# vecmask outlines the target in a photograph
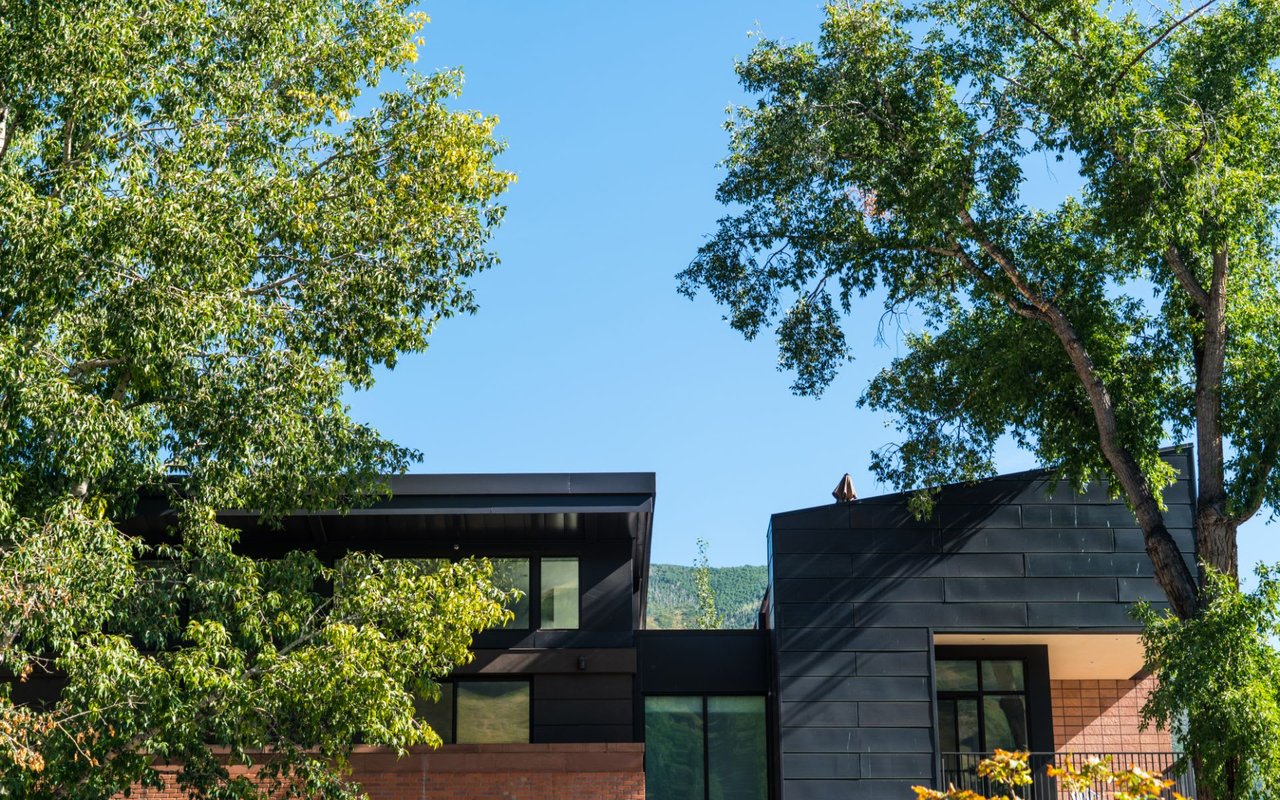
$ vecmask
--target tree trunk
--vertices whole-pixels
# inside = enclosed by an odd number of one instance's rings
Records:
[[[1229,800],[1226,798],[1219,798],[1215,797],[1210,787],[1201,785],[1197,782],[1195,800]],[[1197,752],[1193,752],[1191,756],[1191,763],[1193,771],[1197,776],[1202,774],[1203,766],[1203,759]]]
[[[1238,523],[1224,514],[1220,508],[1212,504],[1202,502],[1197,512],[1196,523],[1196,533],[1197,553],[1202,564],[1228,576],[1234,581],[1238,581],[1238,558],[1237,535]],[[1202,565],[1200,577],[1201,588],[1205,583],[1205,573]]]

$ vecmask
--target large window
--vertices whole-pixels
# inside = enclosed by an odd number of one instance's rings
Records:
[[[989,753],[995,749],[1024,750],[1029,748],[1025,662],[1020,659],[937,660],[936,671],[940,744],[944,753]]]
[[[418,704],[418,713],[436,732],[445,743],[524,743],[529,741],[530,711],[530,684],[526,681],[459,681],[450,683],[442,683],[440,697],[437,702],[423,701]]]
[[[645,700],[645,738],[646,796],[652,800],[765,800],[767,796],[767,754],[764,698],[759,696],[648,696]]]

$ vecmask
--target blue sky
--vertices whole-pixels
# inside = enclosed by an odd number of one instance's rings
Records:
[[[723,211],[713,198],[726,148],[725,108],[743,100],[732,66],[751,49],[750,31],[758,29],[775,38],[812,39],[822,17],[821,5],[811,1],[618,3],[449,0],[423,6],[432,17],[417,67],[424,71],[462,66],[467,76],[461,106],[499,116],[498,134],[509,143],[502,163],[519,177],[506,199],[509,214],[493,243],[504,263],[474,282],[481,308],[477,316],[445,321],[425,355],[405,358],[370,391],[350,396],[354,415],[425,456],[417,472],[654,471],[659,481],[652,560],[690,564],[703,536],[714,564],[763,563],[769,513],[831,502],[830,491],[847,471],[863,497],[890,490],[871,479],[868,451],[893,439],[884,417],[854,406],[867,379],[897,353],[895,343],[875,344],[881,309],[873,300],[861,305],[848,330],[858,356],[821,400],[793,397],[770,338],[748,343],[721,321],[721,310],[704,297],[692,302],[676,294],[675,274],[685,266]],[[1242,539],[1242,563],[1280,559],[1257,524]],[[1071,188],[1074,176],[1045,171],[1039,190],[1055,195]],[[1009,447],[999,459],[1003,472],[1034,467],[1031,457]]]

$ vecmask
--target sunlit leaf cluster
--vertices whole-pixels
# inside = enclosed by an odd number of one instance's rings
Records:
[[[22,797],[102,798],[157,777],[153,764],[182,763],[181,781],[192,791],[250,798],[267,789],[228,775],[227,766],[269,748],[262,775],[310,796],[342,796],[342,756],[356,739],[398,748],[438,739],[412,719],[412,697],[467,657],[470,634],[508,619],[486,564],[463,563],[430,575],[366,555],[323,564],[307,552],[264,563],[240,554],[237,531],[218,523],[217,509],[256,509],[268,520],[298,509],[345,508],[380,496],[382,475],[402,470],[417,456],[350,417],[343,395],[371,387],[376,370],[424,347],[439,320],[476,309],[467,280],[496,262],[487,244],[504,211],[497,199],[512,178],[496,166],[495,118],[458,109],[459,73],[413,74],[422,14],[407,14],[404,0],[0,0],[0,673],[0,790]],[[132,514],[140,497],[171,507],[172,536],[162,541],[126,537],[116,524]],[[39,705],[13,705],[49,682],[62,686]],[[375,95],[377,83],[390,74],[400,88]]]

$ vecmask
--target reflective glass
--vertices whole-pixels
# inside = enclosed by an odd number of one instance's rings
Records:
[[[1019,660],[983,660],[982,665],[982,686],[984,692],[1001,691],[1023,691],[1025,687],[1023,662]]]
[[[956,700],[958,738],[956,752],[982,752],[982,744],[980,734],[978,703],[976,699],[964,698]]]
[[[529,606],[530,574],[530,563],[528,559],[503,558],[490,559],[494,569],[493,581],[496,586],[505,590],[515,589],[520,592],[520,598],[507,607],[515,614],[514,619],[505,627],[519,629],[526,629],[530,627]]]
[[[577,558],[542,558],[541,563],[541,582],[540,603],[541,629],[577,629],[579,625],[579,566]]]
[[[707,697],[708,784],[710,800],[767,800],[767,755],[764,698],[758,696],[724,697]]]
[[[978,691],[977,663],[973,661],[950,661],[944,660],[936,662],[936,674],[937,688],[938,692],[959,691]]]
[[[651,696],[645,698],[645,765],[646,799],[651,800],[705,800],[704,754],[702,697],[673,697]]]
[[[415,700],[415,709],[417,716],[429,725],[440,737],[443,743],[449,744],[453,742],[453,700],[454,686],[450,683],[443,683],[439,685],[440,691],[439,699],[435,701],[420,697]]]
[[[456,740],[460,743],[524,743],[529,741],[530,692],[528,683],[523,681],[481,682],[459,682],[456,687],[457,703]]]
[[[988,695],[983,698],[983,710],[985,725],[985,745],[988,752],[995,749],[1016,750],[1025,750],[1028,746],[1028,739],[1026,710],[1024,697],[1015,695]]]
[[[939,733],[940,747],[943,753],[953,753],[959,751],[957,726],[957,716],[956,701],[952,699],[941,699],[938,703]]]

